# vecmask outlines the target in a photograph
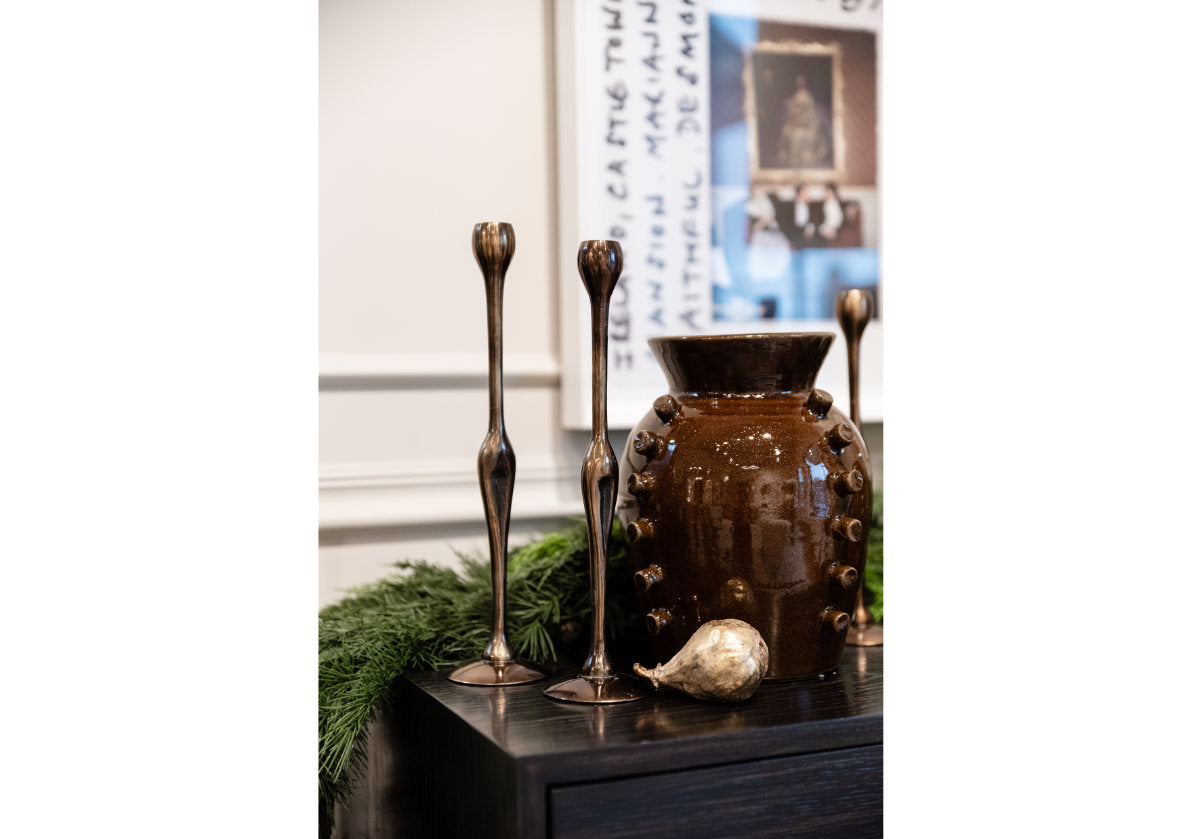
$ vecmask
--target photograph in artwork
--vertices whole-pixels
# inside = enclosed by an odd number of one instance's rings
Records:
[[[814,45],[797,44],[791,49],[781,43],[770,50],[759,49],[746,55],[747,75],[751,81],[747,86],[747,114],[754,114],[755,146],[750,151],[757,156],[759,170],[793,170],[797,177],[814,176],[836,169],[835,138],[838,134],[835,118],[840,91],[835,84],[837,53]]]
[[[838,291],[850,288],[872,289],[880,313],[878,241],[879,225],[876,148],[876,36],[872,31],[831,28],[713,14],[710,19],[711,137],[713,234],[712,265],[714,320],[732,322],[830,319]]]

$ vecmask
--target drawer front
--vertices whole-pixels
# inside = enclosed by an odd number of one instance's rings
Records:
[[[882,745],[794,756],[579,785],[552,787],[549,794],[550,835],[556,839],[686,836],[690,839],[732,839],[744,837],[839,837],[845,839],[882,836]]]

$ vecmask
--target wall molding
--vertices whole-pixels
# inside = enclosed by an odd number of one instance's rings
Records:
[[[318,366],[320,390],[478,388],[488,385],[488,363],[486,353],[432,353],[369,353],[351,354],[321,353]],[[557,389],[561,380],[561,366],[558,359],[550,353],[505,352],[503,362],[504,383],[506,388],[548,387]]]
[[[383,462],[321,466],[319,480],[319,528],[321,532],[374,529],[481,521],[484,514],[477,473],[472,463],[469,467],[457,460],[414,463]],[[547,518],[584,514],[578,480],[578,468],[546,457],[518,459],[512,514],[512,520]]]

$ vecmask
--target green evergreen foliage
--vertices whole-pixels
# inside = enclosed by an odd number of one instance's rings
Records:
[[[882,490],[876,490],[873,497],[873,508],[871,525],[867,541],[867,552],[864,578],[864,604],[878,624],[883,622],[883,497]]]
[[[373,715],[387,705],[391,683],[406,671],[430,669],[477,658],[488,641],[491,619],[490,562],[480,558],[461,555],[462,573],[421,562],[398,562],[400,573],[351,591],[345,599],[320,611],[319,644],[319,772],[321,801],[328,809],[336,799],[346,803],[365,762],[366,729]],[[588,581],[586,528],[582,521],[510,553],[507,588],[508,640],[520,658],[546,664],[557,657],[556,642],[590,633],[591,601]],[[635,625],[633,596],[610,584],[611,601],[606,614],[610,637],[621,638]],[[625,570],[625,533],[615,526],[610,543],[610,577]]]
[[[366,736],[371,718],[388,706],[392,682],[407,671],[437,668],[478,658],[488,640],[491,620],[490,564],[486,559],[461,555],[461,573],[419,561],[397,562],[398,574],[352,590],[344,600],[321,610],[319,618],[319,792],[326,818],[337,800],[347,804],[366,761]],[[587,566],[588,554],[585,524],[581,520],[510,553],[507,585],[508,639],[518,657],[543,665],[554,661],[567,643],[590,638],[591,602]],[[636,638],[643,630],[626,564],[627,540],[623,529],[614,523],[610,546],[607,624],[609,639]],[[878,621],[882,619],[882,494],[877,491],[865,577],[868,604]]]

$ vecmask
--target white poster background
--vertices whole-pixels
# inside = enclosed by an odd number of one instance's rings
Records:
[[[612,428],[631,428],[667,388],[665,378],[648,349],[647,338],[662,335],[811,331],[831,332],[838,336],[817,380],[848,413],[849,401],[845,347],[835,320],[712,321],[711,231],[708,12],[769,20],[879,31],[879,3],[857,3],[852,0],[775,0],[769,3],[726,0],[558,0],[556,16],[562,342],[562,422],[566,428],[590,429],[590,307],[575,264],[580,241],[613,238],[623,245],[624,266],[609,316],[608,420]],[[864,422],[882,419],[882,322],[874,320],[863,337],[860,394]]]

